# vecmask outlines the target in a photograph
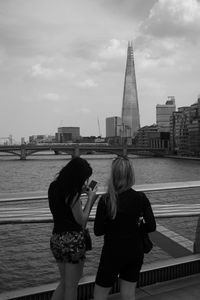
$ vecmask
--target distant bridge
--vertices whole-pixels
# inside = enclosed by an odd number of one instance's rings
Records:
[[[98,152],[110,154],[123,155],[125,156],[129,154],[143,155],[162,156],[166,153],[166,148],[140,148],[129,145],[118,145],[92,144],[65,144],[59,143],[61,144],[53,144],[35,145],[30,144],[14,145],[10,145],[0,146],[0,152],[9,153],[20,157],[21,160],[26,160],[26,157],[31,155],[37,152],[48,151],[52,151],[57,154],[65,153],[72,156],[72,157],[79,156],[83,154],[92,154]]]

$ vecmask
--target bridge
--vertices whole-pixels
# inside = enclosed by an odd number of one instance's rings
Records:
[[[57,155],[63,153],[73,156],[71,157],[80,156],[83,154],[104,153],[109,154],[123,155],[125,156],[129,154],[142,155],[163,156],[166,152],[166,148],[142,148],[136,147],[129,145],[118,145],[96,144],[98,143],[90,144],[65,144],[59,143],[61,144],[48,144],[36,145],[32,144],[12,145],[8,145],[0,146],[0,152],[7,153],[18,156],[22,160],[26,160],[26,157],[31,155],[37,152],[50,151],[54,152]]]

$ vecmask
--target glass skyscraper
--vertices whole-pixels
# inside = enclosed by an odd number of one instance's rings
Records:
[[[127,58],[124,85],[123,99],[122,110],[122,125],[121,136],[125,138],[134,138],[137,132],[140,127],[140,120],[139,111],[138,98],[136,80],[135,69],[133,53],[133,47],[132,42],[128,41]]]

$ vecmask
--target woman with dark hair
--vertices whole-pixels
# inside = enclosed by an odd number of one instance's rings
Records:
[[[53,217],[54,225],[52,235],[50,241],[50,247],[58,265],[61,278],[60,283],[53,295],[52,300],[73,300],[77,299],[77,286],[82,274],[85,256],[86,248],[84,230],[92,207],[96,199],[96,190],[86,189],[89,177],[92,175],[92,169],[86,160],[78,157],[71,159],[68,164],[61,169],[56,178],[50,185],[48,192],[49,206]],[[80,198],[82,192],[87,192],[88,199],[83,210]]]
[[[108,185],[108,192],[101,197],[98,204],[97,209],[94,226],[94,233],[98,236],[104,235],[104,244],[102,250],[101,256],[95,283],[94,296],[94,300],[106,300],[110,290],[119,275],[120,281],[120,293],[123,300],[135,300],[135,288],[139,277],[139,273],[143,263],[144,253],[143,245],[139,227],[139,221],[142,214],[145,224],[144,224],[146,232],[153,232],[156,228],[156,223],[149,200],[144,193],[135,191],[132,187],[135,182],[134,172],[130,160],[126,157],[119,156],[112,162],[111,173]]]

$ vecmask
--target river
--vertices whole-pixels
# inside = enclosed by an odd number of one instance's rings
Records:
[[[14,290],[53,282],[58,280],[59,276],[56,265],[49,250],[49,238],[52,228],[52,224],[25,224],[23,225],[0,225],[0,293],[10,290]],[[61,167],[71,158],[66,156],[52,156],[36,155],[28,158],[26,161],[20,161],[19,158],[8,156],[0,156],[0,194],[9,193],[41,191],[43,192],[47,191],[49,184]],[[200,161],[171,159],[167,158],[143,158],[131,156],[134,167],[136,180],[136,184],[173,182],[192,181],[200,180]],[[114,155],[90,155],[86,156],[93,169],[93,173],[92,177],[99,182],[99,190],[103,189],[106,185],[112,160]],[[102,240],[93,236],[93,250],[89,252],[87,256],[86,267],[84,271],[84,275],[94,274],[97,268]],[[161,259],[167,259],[168,257],[166,253],[159,252]],[[154,251],[157,251],[156,246]]]

